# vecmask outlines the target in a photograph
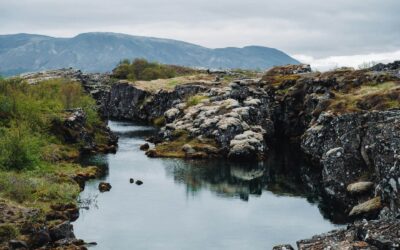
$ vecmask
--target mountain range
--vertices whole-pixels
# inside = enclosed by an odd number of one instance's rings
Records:
[[[189,43],[170,39],[136,36],[114,33],[93,32],[80,34],[71,38],[59,38],[41,35],[27,34],[0,35],[0,75],[8,76],[28,72],[70,67],[77,68],[89,72],[102,72],[111,71],[121,59],[145,58],[150,61],[157,61],[161,63],[195,67],[222,69],[236,68],[249,69],[263,69],[278,65],[293,64],[298,64],[298,61],[281,51],[273,48],[258,46],[248,46],[241,48],[232,47],[212,49]]]

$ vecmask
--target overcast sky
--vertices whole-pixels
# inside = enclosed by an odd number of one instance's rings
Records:
[[[0,0],[0,34],[23,33],[34,33],[65,37],[69,37],[83,32],[104,31],[177,39],[213,48],[232,46],[260,45],[277,48],[303,61],[317,65],[341,66],[342,64],[355,66],[365,61],[388,61],[400,58],[400,0],[333,0],[329,1],[315,0],[139,0]]]

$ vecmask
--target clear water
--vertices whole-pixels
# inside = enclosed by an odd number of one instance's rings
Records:
[[[234,249],[246,250],[269,249],[278,244],[291,243],[294,247],[296,240],[307,238],[313,235],[331,230],[337,227],[322,215],[317,205],[312,203],[313,198],[307,195],[301,182],[293,172],[299,167],[298,162],[290,160],[291,155],[272,155],[266,163],[230,163],[221,160],[193,161],[170,159],[152,159],[145,156],[144,152],[139,150],[139,146],[144,143],[144,138],[153,133],[152,128],[125,122],[110,122],[111,129],[120,135],[118,152],[114,154],[93,157],[87,160],[103,164],[107,171],[103,179],[89,182],[81,195],[82,200],[88,202],[89,209],[82,209],[80,217],[74,224],[76,236],[88,242],[97,242],[95,249]],[[113,186],[110,192],[100,193],[97,188],[99,182],[105,180]],[[128,178],[140,179],[145,183],[140,186],[130,183]]]

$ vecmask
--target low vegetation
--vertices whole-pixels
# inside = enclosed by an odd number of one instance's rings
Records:
[[[197,71],[191,68],[172,65],[167,65],[154,62],[149,62],[144,59],[136,59],[132,61],[126,59],[121,61],[113,71],[113,76],[118,79],[127,79],[132,81],[143,80],[148,81],[158,79],[166,79],[186,75],[190,75],[196,73]]]
[[[190,96],[187,100],[186,105],[187,103],[187,107],[195,106],[196,105],[208,99],[208,97],[203,95],[193,95],[195,96]]]
[[[185,151],[184,153],[183,147],[186,143],[195,149],[201,151],[205,148],[210,147],[216,147],[215,141],[211,139],[205,139],[200,141],[199,139],[190,137],[187,131],[183,130],[175,130],[173,134],[174,139],[170,141],[157,144],[154,150],[157,157],[176,158],[185,158],[186,156]]]
[[[78,173],[83,173],[91,170],[82,168],[78,165],[68,162],[72,159],[76,159],[79,155],[78,145],[67,144],[51,129],[55,121],[61,121],[64,117],[67,109],[82,108],[87,115],[87,126],[94,131],[101,122],[96,110],[95,100],[85,94],[80,84],[66,80],[51,80],[31,85],[20,79],[13,79],[0,79],[0,199],[26,207],[34,207],[44,211],[48,210],[51,204],[62,203],[75,203],[80,190],[76,182],[71,179]],[[7,226],[1,223],[0,232],[0,237],[12,237],[15,232]]]
[[[339,92],[335,92],[335,97],[329,105],[328,109],[340,113],[351,112],[365,110],[384,110],[394,108],[400,108],[400,83],[392,82],[386,82],[384,83],[367,85],[363,85],[359,87],[355,88],[351,91],[345,93]]]

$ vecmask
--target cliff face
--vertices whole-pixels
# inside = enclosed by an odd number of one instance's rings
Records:
[[[106,111],[105,115],[111,118],[119,119],[138,120],[146,121],[150,122],[157,118],[163,116],[164,112],[170,108],[175,104],[190,96],[202,91],[205,91],[206,88],[201,85],[191,84],[178,86],[172,91],[160,90],[154,93],[147,90],[138,88],[126,81],[120,81],[119,83],[113,84],[109,92],[106,104]]]

